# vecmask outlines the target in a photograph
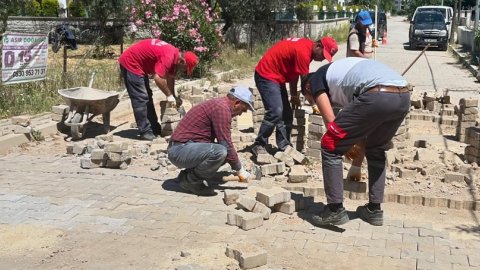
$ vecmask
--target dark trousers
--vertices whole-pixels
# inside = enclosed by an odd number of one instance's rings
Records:
[[[120,65],[121,73],[130,98],[135,119],[140,135],[150,131],[157,135],[161,134],[161,129],[156,112],[152,96],[153,96],[152,90],[149,85],[149,81],[148,76],[140,76],[132,73]]]
[[[370,203],[382,203],[384,198],[385,178],[385,150],[408,112],[410,105],[410,93],[367,92],[361,95],[351,103],[346,106],[327,127],[327,131],[322,138],[322,167],[325,191],[327,198],[327,203],[343,203],[343,173],[342,156],[355,144],[365,139],[366,143],[365,152],[368,165],[369,199]]]
[[[276,128],[276,142],[277,146],[280,150],[284,150],[290,143],[290,137],[293,119],[293,112],[288,98],[288,94],[285,86],[261,77],[256,71],[254,77],[256,85],[261,96],[265,111],[264,119],[261,124],[255,143],[264,146],[268,144],[268,139]]]

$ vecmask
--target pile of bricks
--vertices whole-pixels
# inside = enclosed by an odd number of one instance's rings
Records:
[[[308,133],[308,137],[306,155],[310,157],[321,158],[321,139],[326,130],[322,116],[313,114],[310,114],[309,117]]]
[[[265,114],[265,110],[262,101],[261,96],[257,88],[253,88],[254,102],[254,106],[255,110],[252,115],[254,133],[257,134],[259,133],[259,130]]]
[[[130,165],[134,154],[133,149],[129,148],[129,143],[125,141],[113,142],[113,135],[101,135],[96,137],[94,141],[83,141],[67,144],[66,150],[67,154],[73,154],[81,156],[80,163],[81,168],[87,169],[103,167],[107,168],[126,169]]]
[[[224,201],[227,205],[236,204],[238,209],[242,209],[227,214],[227,224],[240,227],[244,230],[254,229],[263,225],[263,220],[269,219],[272,212],[279,212],[290,215],[299,210],[301,204],[292,199],[292,195],[288,190],[278,187],[274,187],[269,189],[261,189],[257,190],[255,199],[247,195],[241,195],[235,191],[225,190]]]
[[[32,127],[30,126],[31,122],[31,117],[27,115],[23,115],[19,116],[15,116],[11,118],[11,124],[14,125],[13,132],[15,134],[30,134],[32,131]]]
[[[467,99],[461,98],[459,104],[457,113],[458,119],[456,130],[456,136],[457,140],[461,142],[465,142],[466,134],[466,129],[472,127],[476,125],[476,121],[478,117],[478,99]]]
[[[296,150],[301,152],[304,151],[305,147],[305,123],[306,125],[305,111],[302,109],[296,109],[298,110],[294,110],[292,127],[291,134],[290,143],[294,146]]]
[[[60,104],[62,105],[58,105],[52,106],[52,120],[57,122],[61,122],[65,121],[68,115],[70,108],[70,107],[64,104]]]
[[[409,137],[408,131],[409,129],[409,122],[410,120],[409,113],[402,122],[398,129],[397,130],[392,140],[393,145],[398,149],[403,149],[407,148],[407,144],[406,142]]]
[[[160,102],[161,114],[161,128],[162,126],[161,135],[162,137],[169,136],[171,135],[181,119],[181,117],[176,107],[171,107],[167,101],[162,101]]]
[[[469,144],[465,149],[465,157],[468,162],[471,163],[476,162],[474,163],[480,164],[480,128],[478,127],[470,127],[466,129],[466,132],[465,143]]]

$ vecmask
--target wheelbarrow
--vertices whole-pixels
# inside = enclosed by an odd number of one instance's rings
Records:
[[[104,132],[107,133],[110,131],[110,112],[116,107],[120,100],[118,92],[100,90],[89,87],[75,87],[77,88],[61,89],[58,92],[70,108],[69,114],[67,118],[64,122],[65,125],[70,127],[72,140],[77,140],[82,139],[85,135],[87,124],[96,116],[101,114],[103,118]]]

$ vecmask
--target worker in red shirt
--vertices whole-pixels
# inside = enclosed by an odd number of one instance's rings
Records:
[[[153,79],[158,87],[166,96],[168,101],[177,106],[181,106],[181,100],[176,98],[174,87],[176,72],[186,70],[187,75],[190,76],[192,71],[198,62],[198,58],[193,52],[187,51],[182,51],[168,43],[157,39],[145,39],[128,48],[118,59],[123,79],[127,89],[131,102],[134,115],[141,139],[152,141],[155,137],[161,133],[161,127],[159,123],[152,97],[152,90],[149,84],[149,75],[153,75]]]
[[[216,195],[215,191],[210,187],[205,185],[204,181],[210,180],[212,176],[221,166],[227,162],[236,173],[240,181],[248,181],[250,174],[242,165],[239,159],[231,138],[231,128],[232,118],[240,115],[248,110],[254,110],[253,105],[253,97],[249,88],[244,86],[237,86],[232,88],[226,97],[221,97],[206,101],[191,108],[175,129],[170,140],[168,150],[168,158],[175,166],[186,169],[181,171],[178,177],[179,185],[188,192],[201,196],[211,196]]]
[[[290,143],[290,136],[293,119],[292,105],[295,110],[301,106],[297,91],[297,85],[300,75],[307,75],[309,72],[309,66],[312,60],[319,61],[326,59],[331,62],[334,54],[339,50],[335,40],[330,37],[325,37],[316,42],[306,38],[288,38],[277,43],[269,49],[256,66],[254,77],[256,85],[261,96],[265,111],[265,115],[261,125],[256,139],[252,149],[253,154],[256,155],[263,153],[267,153],[265,147],[271,134],[276,128],[276,143],[279,150],[283,151]],[[286,83],[289,83],[290,93],[290,103],[286,87]]]

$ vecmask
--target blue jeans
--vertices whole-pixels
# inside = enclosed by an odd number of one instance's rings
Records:
[[[218,169],[225,163],[227,155],[227,147],[216,143],[197,143],[192,141],[185,143],[171,143],[168,149],[168,158],[173,164],[179,168],[186,168],[187,176],[191,181],[202,181],[211,178]]]
[[[259,130],[255,143],[256,144],[264,146],[268,144],[268,140],[276,127],[276,143],[279,150],[284,150],[290,143],[290,137],[293,119],[293,112],[288,98],[288,94],[284,84],[282,85],[264,78],[260,76],[256,71],[254,76],[255,82],[261,96],[265,111],[265,115]]]
[[[132,107],[138,130],[142,134],[148,132],[152,132],[155,134],[161,134],[161,129],[156,112],[152,96],[153,96],[152,90],[149,85],[149,81],[148,76],[140,76],[130,72],[122,66],[120,66],[123,79],[131,101]]]

